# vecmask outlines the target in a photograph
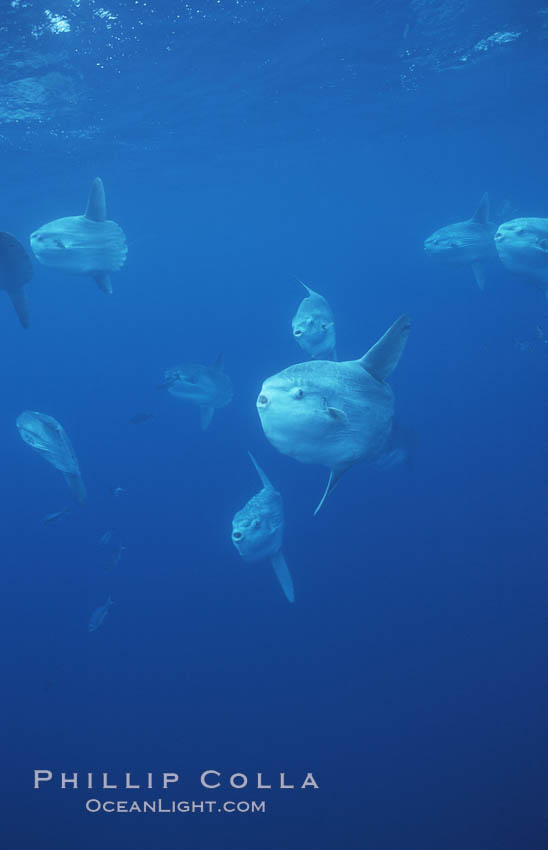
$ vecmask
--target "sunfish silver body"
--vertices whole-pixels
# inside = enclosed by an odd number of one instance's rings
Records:
[[[280,493],[275,490],[265,474],[250,453],[251,458],[263,485],[263,489],[249,500],[243,508],[235,514],[233,521],[232,542],[244,561],[253,563],[269,559],[285,595],[289,602],[294,602],[294,591],[292,579],[282,552],[284,525],[283,503]]]
[[[64,475],[66,481],[74,497],[81,503],[86,499],[86,491],[76,456],[70,440],[61,424],[51,416],[34,411],[25,411],[17,417],[16,424],[22,439]]]
[[[300,281],[309,294],[302,300],[292,321],[293,335],[300,347],[310,359],[337,360],[336,349],[336,340],[334,316],[328,303],[324,297]]]
[[[508,270],[531,281],[544,290],[548,299],[548,218],[541,218],[529,217],[515,219],[501,224],[495,235],[495,244],[500,260]]]
[[[496,257],[493,238],[496,230],[496,225],[489,221],[489,199],[485,193],[478,208],[471,219],[446,226],[436,231],[424,241],[424,251],[432,259],[451,264],[471,266],[477,283],[482,291],[485,286],[485,264]]]
[[[112,293],[110,273],[121,269],[125,262],[127,254],[127,245],[124,233],[117,223],[106,219],[106,204],[103,184],[100,178],[96,178],[93,182],[85,214],[57,219],[44,225],[30,235],[30,242],[32,251],[41,264],[72,274],[91,276],[103,292]]]
[[[0,231],[0,289],[5,290],[12,302],[14,308],[23,327],[28,329],[29,323],[29,315],[27,299],[24,287],[33,276],[33,270],[30,258],[21,244],[10,234]]]
[[[223,370],[223,358],[220,354],[212,367],[199,364],[182,364],[166,370],[164,374],[164,380],[160,387],[167,389],[171,395],[193,403],[199,406],[201,415],[202,429],[206,430],[212,419],[215,409],[223,407],[230,403],[234,394],[231,380]]]
[[[394,395],[386,380],[397,364],[405,346],[410,328],[408,316],[401,316],[360,360],[340,362],[319,360],[294,365],[266,380],[257,399],[257,408],[265,435],[277,450],[302,462],[325,465],[330,469],[329,481],[317,511],[346,470],[358,462],[377,459],[381,456],[391,431],[394,411]]]

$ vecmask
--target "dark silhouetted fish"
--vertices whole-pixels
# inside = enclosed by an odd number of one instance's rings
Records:
[[[29,320],[28,305],[24,285],[29,282],[33,275],[33,269],[31,261],[23,246],[14,237],[7,233],[0,231],[0,288],[6,291],[12,302],[23,328],[29,328]]]
[[[129,423],[137,425],[142,424],[148,421],[153,418],[153,414],[149,412],[141,412],[143,413],[138,413],[133,416],[129,419]]]

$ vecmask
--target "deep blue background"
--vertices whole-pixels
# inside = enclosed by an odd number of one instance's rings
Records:
[[[39,266],[28,290],[33,324],[23,332],[5,296],[1,306],[2,615],[6,812],[2,826],[9,848],[190,848],[400,850],[542,850],[548,845],[547,772],[546,376],[548,345],[515,346],[548,325],[543,295],[493,263],[482,295],[469,270],[427,264],[421,243],[436,227],[470,216],[487,189],[496,212],[507,199],[515,215],[547,215],[546,17],[540,3],[398,2],[205,3],[109,4],[109,20],[98,2],[15,4],[3,13],[2,200],[0,226],[23,240],[46,220],[83,211],[92,177],[104,178],[109,213],[128,233],[129,257],[108,299],[89,280],[66,277]],[[291,276],[298,275],[327,297],[337,317],[338,351],[344,360],[361,356],[400,312],[414,318],[408,347],[392,379],[400,421],[415,434],[413,464],[381,473],[365,466],[352,469],[315,520],[312,516],[327,474],[278,455],[263,437],[254,404],[263,379],[300,358],[289,325],[303,292]],[[269,793],[267,815],[86,815],[83,792],[31,791],[32,770],[179,771],[185,779],[169,799],[209,799],[196,782],[202,769],[317,777],[320,791]],[[296,586],[297,604],[288,606],[268,565],[244,566],[230,542],[231,517],[259,487],[246,450],[251,449],[284,496],[287,516],[285,552]],[[68,502],[63,478],[19,440],[14,418],[29,407],[61,420],[74,444],[89,493],[88,503],[53,526],[40,519]],[[212,362],[221,350],[235,386],[234,401],[201,433],[198,410],[156,390],[165,368],[182,361]],[[109,528],[127,548],[117,568],[108,574],[99,537]],[[88,614],[111,593],[116,603],[100,631],[87,634]],[[478,41],[498,32],[522,33],[507,45],[475,49]],[[48,30],[47,8],[66,17],[70,32]],[[262,799],[252,790],[219,794],[218,799]],[[141,427],[127,424],[141,410],[156,414]],[[28,79],[25,101],[16,82]]]

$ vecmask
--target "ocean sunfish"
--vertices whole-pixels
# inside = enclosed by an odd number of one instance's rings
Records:
[[[354,361],[335,362],[322,360],[305,362],[291,366],[265,381],[257,400],[257,408],[265,436],[281,452],[302,462],[325,465],[330,469],[329,481],[315,514],[344,473],[356,463],[381,457],[391,432],[394,412],[394,395],[386,380],[397,365],[406,343],[410,327],[410,319],[403,314],[362,358]]]
[[[495,235],[495,244],[500,259],[507,269],[516,274],[529,279],[543,289],[548,299],[548,218],[527,217],[514,219],[500,225]]]
[[[20,322],[24,328],[29,328],[29,315],[27,297],[23,287],[33,277],[33,270],[30,258],[20,242],[8,233],[0,232],[0,288],[7,292],[18,315]]]
[[[309,294],[302,300],[292,321],[293,334],[298,344],[310,359],[337,360],[334,316],[328,303],[324,297],[311,289],[305,284],[299,281]]]
[[[223,357],[221,353],[212,366],[197,364],[184,364],[167,369],[164,374],[164,380],[158,387],[167,389],[171,395],[194,403],[200,406],[202,429],[206,430],[212,419],[215,409],[228,405],[233,398],[233,389],[231,380],[223,370]]]
[[[252,455],[249,454],[264,488],[251,498],[241,510],[236,513],[233,520],[232,541],[244,561],[251,563],[269,559],[288,602],[295,602],[293,583],[282,551],[284,523],[283,505],[281,495],[275,489]]]
[[[42,264],[72,274],[91,276],[103,292],[112,294],[110,272],[117,271],[123,267],[127,254],[127,245],[124,233],[117,223],[106,219],[106,205],[104,188],[101,178],[95,178],[92,185],[85,214],[57,219],[44,225],[30,235],[30,242],[33,253]]]
[[[16,424],[22,439],[57,469],[62,472],[73,495],[80,503],[86,499],[86,489],[81,474],[78,462],[69,438],[60,423],[51,416],[34,411],[24,411],[17,417]]]
[[[493,239],[496,229],[496,225],[489,221],[489,202],[487,192],[482,198],[478,208],[471,219],[446,226],[436,231],[424,241],[424,249],[427,255],[433,259],[452,264],[463,265],[471,265],[477,284],[482,291],[485,287],[485,264],[496,256]]]

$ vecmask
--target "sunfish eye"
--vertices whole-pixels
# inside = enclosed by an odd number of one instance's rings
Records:
[[[253,527],[256,528],[260,527],[261,526],[261,522],[260,519],[256,519],[253,524]]]
[[[299,399],[303,398],[304,394],[304,392],[301,388],[297,388],[292,391],[292,394],[295,399]]]

